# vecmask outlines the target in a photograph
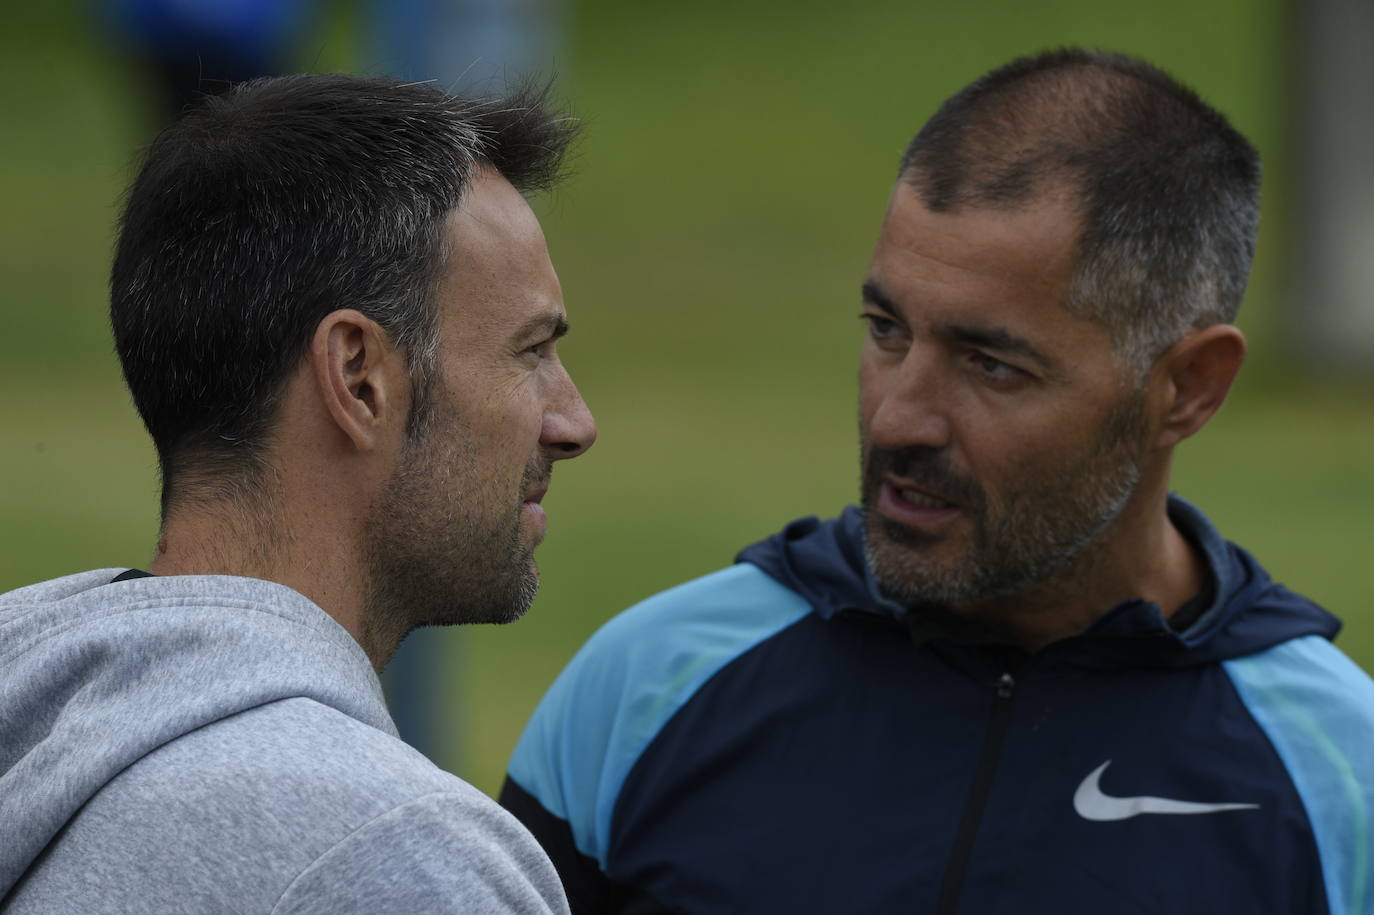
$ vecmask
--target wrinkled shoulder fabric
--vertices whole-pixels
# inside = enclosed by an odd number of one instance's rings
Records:
[[[566,913],[557,874],[523,827],[473,787],[438,768],[398,739],[367,658],[348,634],[307,598],[273,583],[217,576],[183,576],[110,582],[116,570],[99,570],[0,596],[0,871],[0,908],[8,915],[47,912],[389,912]]]

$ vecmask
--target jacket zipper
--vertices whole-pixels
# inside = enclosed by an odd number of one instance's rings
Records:
[[[1017,683],[1011,671],[1006,671],[994,682],[995,697],[970,796],[960,823],[949,861],[943,878],[936,908],[937,915],[954,915],[958,907],[960,894],[987,798],[990,792],[1001,753],[1012,722],[1012,703]]]

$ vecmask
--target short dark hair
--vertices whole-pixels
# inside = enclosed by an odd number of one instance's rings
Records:
[[[1020,58],[983,76],[946,101],[910,143],[899,170],[932,211],[951,211],[963,206],[1016,209],[1065,191],[1081,215],[1077,270],[1067,307],[1106,326],[1127,363],[1142,370],[1191,329],[1234,320],[1245,290],[1258,226],[1259,156],[1248,141],[1192,91],[1155,66],[1120,54],[1069,48]]]
[[[253,491],[261,481],[264,451],[284,382],[302,357],[319,320],[339,308],[354,308],[378,322],[405,352],[416,390],[412,421],[421,414],[432,383],[437,334],[434,294],[446,216],[458,206],[478,164],[490,164],[522,192],[544,188],[555,182],[572,132],[569,119],[555,117],[547,105],[547,88],[526,87],[503,99],[458,99],[429,84],[341,75],[298,75],[252,81],[204,101],[155,139],[125,203],[111,277],[111,321],[125,379],[155,445],[162,474],[162,515],[174,499],[205,486],[213,494]]]

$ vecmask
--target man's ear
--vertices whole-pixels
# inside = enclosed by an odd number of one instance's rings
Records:
[[[1156,447],[1170,447],[1191,436],[1203,427],[1223,403],[1244,359],[1246,343],[1243,333],[1233,325],[1213,325],[1191,332],[1163,355],[1156,366],[1156,377],[1161,386],[1162,407]]]
[[[316,387],[322,402],[336,426],[360,450],[372,450],[380,444],[385,427],[396,420],[398,410],[403,410],[409,388],[403,360],[380,324],[353,309],[342,309],[328,314],[317,326],[309,350]]]

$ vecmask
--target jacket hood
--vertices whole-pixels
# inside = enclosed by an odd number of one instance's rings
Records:
[[[311,698],[395,736],[376,677],[363,650],[340,625],[304,596],[275,583],[227,576],[168,576],[111,582],[122,568],[82,573],[0,595],[0,834],[0,902],[67,821],[115,775],[153,750],[197,728],[263,704],[290,697]]]
[[[1185,666],[1208,663],[1256,652],[1299,636],[1315,634],[1332,640],[1341,627],[1340,620],[1314,603],[1273,581],[1250,553],[1223,539],[1201,511],[1176,495],[1169,498],[1169,517],[1200,551],[1211,573],[1214,586],[1212,602],[1181,632],[1171,628],[1157,605],[1145,600],[1130,600],[1110,609],[1083,633],[1045,649],[1072,653],[1075,662],[1096,666]],[[802,518],[787,525],[782,531],[741,551],[735,561],[751,563],[804,597],[820,617],[829,618],[842,611],[855,610],[887,616],[927,632],[940,632],[938,621],[919,620],[903,606],[885,598],[879,592],[865,558],[863,514],[851,505],[837,519]],[[980,640],[962,631],[953,640],[963,642]]]

